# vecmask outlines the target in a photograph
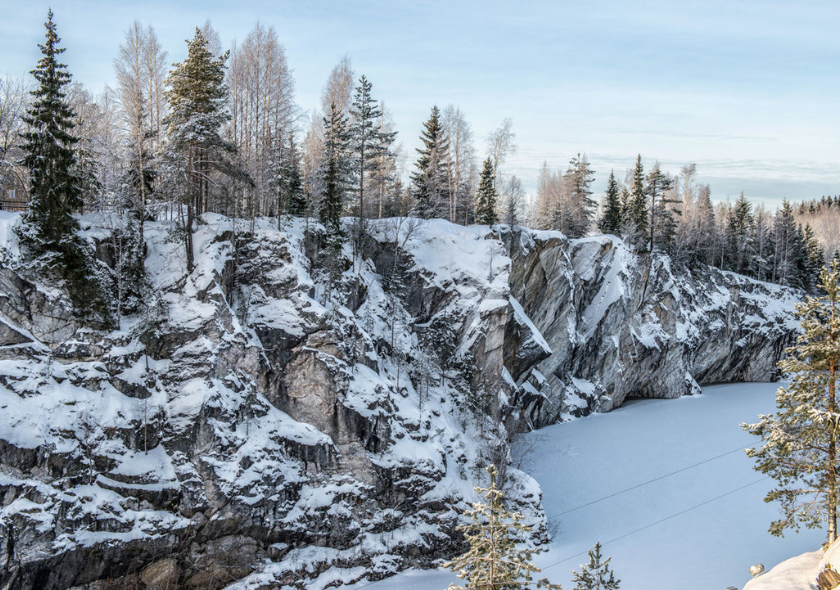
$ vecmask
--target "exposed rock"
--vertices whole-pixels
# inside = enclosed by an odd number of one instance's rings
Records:
[[[0,511],[0,589],[99,590],[108,579],[125,588],[246,588],[331,585],[338,570],[344,582],[378,579],[407,566],[427,566],[463,547],[456,528],[488,461],[501,466],[510,503],[524,513],[538,540],[546,535],[538,487],[529,476],[509,466],[509,433],[596,410],[610,410],[632,395],[671,397],[698,392],[698,382],[768,378],[793,330],[788,309],[793,292],[711,270],[692,276],[672,272],[665,257],[637,258],[622,244],[603,237],[570,242],[559,234],[456,226],[437,219],[420,224],[396,220],[372,222],[359,256],[347,248],[338,256],[325,248],[317,226],[294,222],[280,233],[271,219],[258,220],[251,235],[219,215],[206,215],[195,236],[196,269],[187,277],[181,244],[168,240],[170,229],[164,221],[147,223],[149,296],[146,310],[112,331],[80,325],[62,288],[12,262],[0,271]],[[88,223],[101,261],[110,261],[107,230]]]
[[[739,381],[770,381],[778,378],[776,364],[798,329],[791,313],[800,292],[710,268],[676,272],[665,255],[638,256],[620,240],[609,235],[569,241],[560,233],[517,229],[504,235],[512,260],[511,291],[552,350],[552,355],[537,365],[537,371],[548,379],[537,387],[531,381],[525,388],[530,394],[525,402],[529,425],[535,427],[597,411],[607,411],[621,405],[628,397],[672,398],[700,393],[699,384]]]

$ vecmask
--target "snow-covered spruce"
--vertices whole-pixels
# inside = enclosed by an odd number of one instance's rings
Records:
[[[693,380],[766,379],[792,328],[788,307],[794,293],[721,272],[692,278],[674,274],[663,257],[652,261],[653,274],[640,272],[641,260],[612,238],[570,241],[558,234],[399,219],[374,221],[359,253],[346,246],[337,259],[318,237],[319,227],[297,219],[278,231],[274,219],[257,219],[256,230],[218,215],[205,215],[195,234],[195,270],[187,276],[182,244],[169,239],[171,228],[164,222],[148,222],[146,269],[151,288],[144,310],[108,334],[81,326],[62,287],[28,271],[9,230],[17,216],[1,214],[2,268],[0,272],[0,559],[0,585],[21,588],[95,587],[96,579],[203,587],[316,587],[382,577],[409,565],[428,565],[463,548],[454,530],[487,461],[507,465],[509,433],[582,412],[615,407],[630,393],[671,397],[691,391]],[[544,536],[539,487],[526,475],[509,466],[504,474],[507,498]],[[106,219],[85,217],[81,234],[106,264],[109,233]],[[682,388],[673,389],[655,368],[675,364]]]

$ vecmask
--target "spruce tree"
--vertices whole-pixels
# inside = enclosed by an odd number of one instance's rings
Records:
[[[416,202],[416,209],[419,215],[424,218],[431,218],[440,215],[444,206],[449,200],[446,156],[449,144],[445,131],[442,124],[438,107],[434,106],[421,134],[422,148],[416,149],[420,156],[415,164],[417,169],[411,176],[413,187],[412,193]]]
[[[359,213],[359,231],[363,231],[365,215],[365,198],[366,182],[369,177],[376,178],[380,172],[380,168],[384,162],[382,155],[387,153],[396,136],[395,132],[384,132],[379,123],[382,113],[376,100],[372,98],[371,93],[372,85],[363,74],[355,91],[355,96],[350,110],[352,118],[350,128],[351,145],[355,158],[355,164],[358,176]]]
[[[214,58],[211,52],[208,41],[200,29],[196,28],[194,38],[188,41],[188,56],[184,61],[175,64],[167,80],[167,95],[170,111],[167,119],[169,147],[166,155],[168,175],[168,190],[181,198],[186,210],[184,233],[187,269],[191,273],[194,266],[193,235],[194,218],[207,210],[211,189],[214,184],[212,174],[216,172],[231,176],[238,175],[225,156],[236,151],[231,144],[223,140],[220,134],[222,127],[230,118],[227,108],[228,93],[225,81],[225,64],[229,53]]]
[[[60,41],[53,18],[53,12],[49,10],[44,44],[39,46],[42,56],[32,74],[37,82],[37,88],[31,92],[33,100],[23,120],[29,128],[22,134],[23,165],[29,172],[29,207],[19,231],[22,242],[32,250],[48,268],[59,272],[78,311],[84,314],[92,311],[105,315],[107,306],[89,256],[76,233],[79,227],[73,213],[83,205],[82,195],[85,179],[80,176],[76,147],[79,141],[73,134],[75,115],[66,98],[66,89],[72,79],[65,66],[56,59],[66,50],[58,46]]]
[[[745,274],[749,271],[753,253],[752,233],[754,220],[752,213],[752,205],[745,197],[742,191],[740,196],[731,210],[728,217],[727,239],[728,243],[728,253],[730,265],[729,269],[738,273]]]
[[[473,522],[459,527],[469,544],[468,552],[443,565],[456,572],[460,578],[466,581],[464,586],[449,585],[449,590],[516,590],[533,586],[560,590],[560,585],[549,583],[545,577],[536,582],[532,582],[532,574],[541,571],[531,563],[532,556],[540,550],[518,549],[514,537],[517,533],[530,531],[530,527],[522,523],[523,515],[507,511],[503,506],[504,493],[496,487],[497,468],[493,465],[486,468],[491,480],[488,488],[474,488],[484,496],[485,502],[475,502],[466,514]]]
[[[498,217],[496,209],[496,192],[494,186],[494,176],[492,160],[489,156],[484,162],[474,206],[475,218],[475,223],[482,225],[492,225],[498,222]]]
[[[572,578],[572,582],[575,582],[575,590],[618,590],[620,585],[620,580],[616,580],[614,573],[610,568],[609,564],[611,557],[604,560],[601,554],[601,545],[599,541],[593,549],[588,552],[589,562],[586,566],[582,564],[580,572],[573,571]]]
[[[633,242],[638,246],[644,243],[648,230],[647,200],[646,198],[644,169],[642,163],[641,156],[639,153],[632,175],[632,179],[628,204],[625,219],[628,226],[628,232]]]
[[[307,204],[303,189],[302,177],[300,165],[300,153],[294,141],[294,134],[290,132],[287,148],[283,151],[282,169],[286,180],[284,186],[286,193],[285,201],[288,213],[293,216],[303,216],[307,208]]]
[[[755,459],[755,470],[775,478],[777,486],[764,497],[766,502],[780,501],[782,517],[771,524],[770,533],[781,537],[786,529],[817,528],[827,523],[829,544],[837,538],[838,475],[837,446],[840,417],[837,400],[837,384],[840,367],[840,265],[835,259],[829,268],[824,267],[820,275],[820,288],[826,293],[819,297],[809,297],[795,307],[802,331],[794,345],[786,350],[787,356],[778,366],[789,375],[790,384],[776,392],[777,413],[770,415],[760,415],[758,423],[741,425],[745,430],[762,438],[763,447],[747,449],[747,455]]]
[[[332,103],[329,116],[324,118],[324,138],[321,170],[323,193],[319,209],[319,219],[325,226],[330,244],[337,249],[343,241],[344,233],[341,224],[341,216],[344,210],[345,198],[352,172],[352,163],[350,159],[350,140],[347,128],[347,117]]]
[[[21,163],[29,170],[29,208],[24,220],[32,229],[26,234],[31,236],[36,250],[44,251],[65,252],[73,241],[78,224],[72,214],[82,206],[82,181],[77,174],[76,144],[80,141],[73,133],[75,115],[66,99],[66,87],[70,84],[71,76],[66,69],[66,65],[58,62],[57,57],[66,50],[57,46],[60,41],[53,18],[53,13],[49,9],[45,43],[39,47],[43,56],[31,72],[39,86],[31,92],[34,99],[23,120],[29,127],[22,135],[24,156]]]
[[[799,268],[802,251],[801,235],[797,227],[794,215],[793,207],[789,201],[785,199],[780,210],[776,212],[774,223],[774,236],[775,240],[773,258],[773,272],[771,278],[771,282],[789,286],[797,287],[801,286]]]
[[[598,227],[602,233],[617,235],[620,231],[622,223],[622,205],[619,193],[619,187],[612,170],[611,172],[603,203],[603,214],[598,223]]]

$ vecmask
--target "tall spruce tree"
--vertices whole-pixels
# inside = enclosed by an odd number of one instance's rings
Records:
[[[587,565],[581,565],[581,572],[573,571],[572,580],[576,585],[574,590],[618,590],[620,586],[620,580],[616,580],[614,573],[610,568],[609,563],[612,558],[603,559],[601,552],[601,545],[599,541],[593,549],[588,552],[589,562]]]
[[[363,232],[365,215],[365,191],[367,187],[366,182],[370,176],[376,178],[384,161],[381,156],[387,153],[396,136],[396,132],[384,132],[379,121],[382,116],[382,112],[376,100],[372,98],[371,93],[372,85],[363,74],[359,80],[359,84],[356,88],[353,102],[350,110],[351,114],[350,136],[358,177],[358,188],[359,202],[358,207],[359,231]]]
[[[64,64],[58,62],[57,57],[66,50],[58,46],[60,41],[53,18],[53,12],[48,10],[45,44],[39,46],[43,56],[31,72],[39,86],[31,92],[34,99],[24,118],[28,128],[22,135],[24,156],[21,163],[29,170],[29,208],[24,220],[32,227],[29,233],[36,240],[32,243],[40,251],[64,252],[72,241],[79,224],[71,214],[82,206],[82,181],[77,174],[76,144],[80,141],[73,133],[75,115],[66,99],[66,87],[71,83],[71,77]]]
[[[625,221],[627,225],[627,232],[635,245],[639,246],[645,243],[649,228],[647,210],[647,201],[646,197],[644,169],[640,154],[639,154],[632,174],[630,192],[625,217]]]
[[[319,209],[319,218],[326,228],[329,242],[335,249],[339,248],[345,236],[341,224],[341,217],[345,204],[346,194],[350,184],[350,176],[352,172],[352,162],[350,156],[350,138],[347,129],[347,117],[332,103],[329,116],[324,118],[324,138],[321,171],[323,191]]]
[[[412,193],[417,204],[416,209],[419,215],[424,218],[432,218],[440,215],[449,200],[448,192],[447,153],[449,142],[442,124],[438,107],[434,106],[421,134],[422,148],[416,149],[420,156],[416,163],[416,170],[411,176],[413,187]]]
[[[797,227],[792,204],[784,198],[781,209],[776,212],[774,223],[774,235],[775,241],[773,257],[773,270],[771,281],[779,284],[797,287],[801,285],[799,268],[802,251],[801,235]]]
[[[615,178],[613,170],[611,171],[603,203],[603,213],[598,223],[599,230],[605,234],[612,234],[617,235],[620,231],[622,223],[622,205],[620,197],[618,184]]]
[[[492,225],[498,222],[498,217],[496,203],[496,191],[494,185],[494,172],[492,160],[489,156],[484,162],[474,205],[475,223],[483,225]]]
[[[216,172],[232,176],[238,175],[226,156],[235,152],[234,146],[223,140],[220,134],[222,127],[230,118],[227,108],[228,93],[225,81],[225,64],[229,53],[214,57],[202,30],[196,27],[194,38],[188,41],[188,56],[184,61],[175,64],[167,80],[170,112],[167,119],[169,147],[166,155],[169,191],[181,198],[186,210],[184,233],[187,269],[191,273],[194,267],[193,230],[195,216],[206,212],[212,186],[212,175]]]
[[[533,586],[560,590],[560,585],[549,583],[545,577],[536,582],[532,582],[532,574],[541,571],[531,563],[532,556],[540,550],[518,549],[514,537],[519,532],[526,532],[531,528],[522,523],[523,515],[506,511],[503,505],[504,493],[496,487],[497,468],[493,464],[486,468],[491,480],[488,488],[474,488],[477,492],[484,496],[485,501],[474,503],[466,513],[472,522],[459,528],[469,544],[469,550],[465,553],[444,565],[456,572],[459,578],[465,580],[465,586],[450,585],[448,590],[517,590]]]
[[[762,438],[763,447],[747,449],[747,455],[755,459],[755,469],[776,479],[777,486],[766,495],[765,502],[780,502],[783,515],[769,526],[772,534],[782,536],[786,529],[815,528],[827,523],[829,544],[837,539],[838,476],[837,449],[840,415],[837,399],[837,384],[840,370],[840,262],[833,260],[830,268],[823,268],[820,277],[820,288],[826,293],[819,297],[809,297],[795,307],[802,331],[794,345],[786,350],[788,356],[778,364],[790,377],[790,385],[779,389],[776,398],[777,412],[772,415],[760,415],[758,423],[741,425],[745,430]]]
[[[737,273],[746,274],[750,269],[753,253],[753,245],[752,241],[754,220],[752,212],[752,205],[745,197],[742,191],[740,196],[731,210],[728,219],[727,235],[729,264],[729,269]]]
[[[68,291],[79,312],[86,314],[92,312],[106,315],[106,306],[100,285],[94,275],[93,265],[81,241],[76,234],[79,227],[73,213],[83,205],[83,191],[84,179],[80,177],[76,146],[79,140],[73,133],[75,115],[66,98],[66,89],[72,79],[65,66],[56,59],[66,50],[58,46],[60,41],[53,18],[53,12],[49,10],[44,44],[39,46],[42,56],[32,73],[37,83],[37,88],[32,91],[33,100],[23,119],[28,127],[22,135],[22,164],[29,172],[29,206],[20,230],[21,240],[52,270],[57,270],[65,280]]]

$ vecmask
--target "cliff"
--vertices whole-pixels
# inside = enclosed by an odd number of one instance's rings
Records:
[[[608,411],[630,396],[674,397],[699,391],[698,383],[772,379],[775,363],[796,328],[790,314],[795,292],[709,269],[693,274],[671,270],[667,256],[637,257],[618,240],[604,236],[569,242],[560,234],[518,229],[456,226],[443,221],[387,220],[371,222],[366,239],[337,253],[327,247],[318,225],[296,220],[280,232],[269,218],[253,224],[207,214],[195,235],[196,269],[187,276],[181,244],[166,221],[146,224],[148,294],[143,311],[110,330],[82,324],[60,283],[33,270],[10,230],[17,217],[0,218],[0,486],[0,588],[104,588],[110,583],[139,588],[252,588],[338,584],[382,577],[407,566],[427,565],[462,548],[455,528],[489,462],[507,466],[511,433],[594,411]],[[525,474],[509,466],[503,473],[508,499],[534,525],[537,542],[546,533],[538,485]],[[84,217],[82,232],[105,274],[113,264],[113,242],[106,218]]]

